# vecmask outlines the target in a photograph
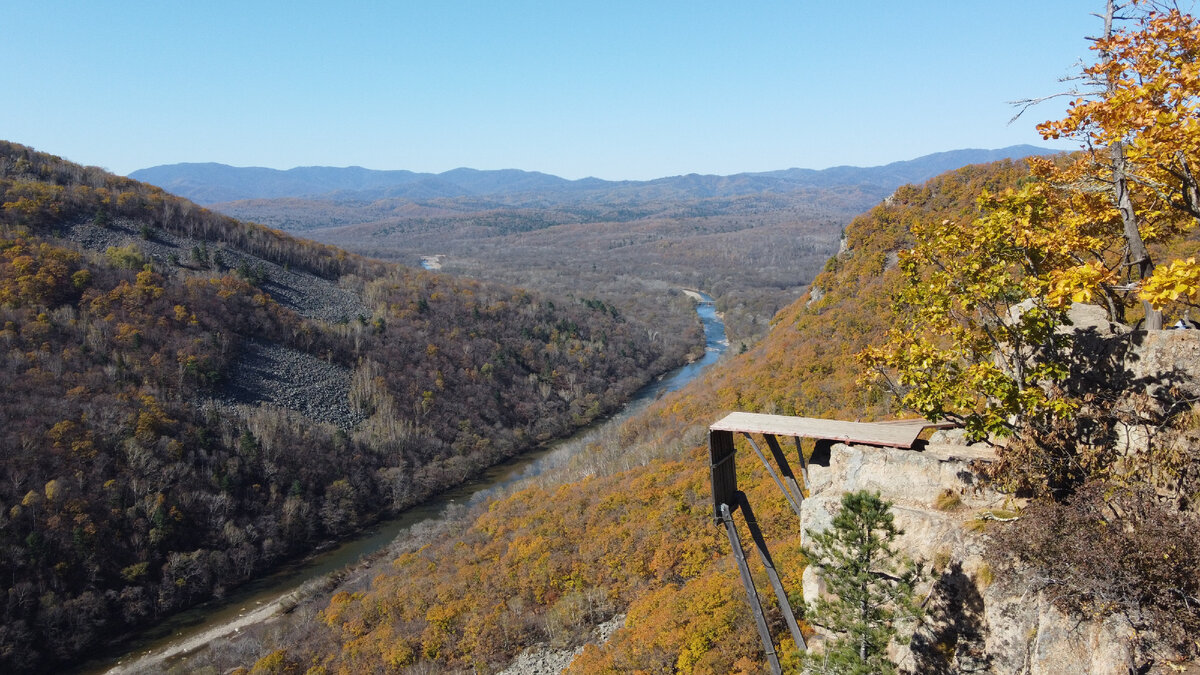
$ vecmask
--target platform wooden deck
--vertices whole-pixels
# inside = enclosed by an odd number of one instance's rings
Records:
[[[866,423],[824,419],[739,412],[734,412],[710,426],[710,430],[809,438],[889,447],[912,448],[922,431],[928,428],[947,428],[956,426],[952,423],[935,423],[922,419]]]

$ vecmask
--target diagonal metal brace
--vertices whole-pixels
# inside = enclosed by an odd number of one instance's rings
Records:
[[[806,642],[796,620],[787,595],[759,527],[756,518],[745,494],[739,490],[739,505],[750,532],[760,559],[763,564],[796,647],[801,650],[807,651]]]
[[[780,445],[775,435],[765,433],[764,437],[769,448],[779,468],[784,481],[790,490],[797,505],[802,504],[804,500],[804,494]],[[801,453],[801,462],[803,462],[803,458]]]
[[[747,592],[747,596],[767,658],[769,664],[774,675],[781,675],[782,670],[757,592],[755,588],[738,533],[731,514],[729,505],[724,503],[719,506],[720,518],[725,527],[738,567],[742,582]]]
[[[796,500],[800,488],[796,487],[796,493],[792,492],[765,456],[754,442],[749,433],[743,433],[746,440],[759,458],[769,474],[785,497],[798,518],[802,518],[800,505],[802,500],[802,495]],[[795,483],[794,476],[790,476],[790,466],[787,472],[791,482]],[[777,452],[776,459],[783,459],[782,452]],[[769,443],[775,440],[773,436],[768,435]],[[779,447],[775,442],[772,448],[773,452]],[[786,459],[782,463],[786,467]]]

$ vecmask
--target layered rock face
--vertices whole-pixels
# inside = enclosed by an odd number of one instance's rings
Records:
[[[1084,620],[1057,610],[1034,570],[993,571],[985,555],[987,534],[1022,504],[990,489],[980,480],[979,463],[995,459],[990,446],[965,444],[962,430],[938,431],[923,449],[907,450],[835,444],[826,463],[810,466],[810,497],[802,506],[804,532],[829,528],[844,493],[867,489],[894,503],[895,522],[904,531],[897,548],[928,571],[926,617],[909,646],[894,648],[893,659],[909,673],[1027,673],[1037,675],[1080,675],[1143,672],[1172,672],[1147,663],[1136,647],[1137,636],[1127,622],[1112,616],[1105,620]],[[1146,451],[1150,444],[1196,446],[1196,431],[1165,431],[1154,424],[1182,405],[1200,398],[1200,330],[1137,331],[1109,321],[1102,307],[1073,305],[1068,313],[1076,341],[1069,385],[1083,391],[1105,391],[1133,413],[1115,424],[1115,443],[1128,457]],[[804,596],[810,602],[825,590],[814,568],[804,572]],[[1191,664],[1189,672],[1200,673],[1200,665]]]
[[[869,490],[894,503],[895,522],[905,532],[897,541],[901,552],[924,567],[927,580],[920,591],[927,594],[925,619],[908,646],[895,646],[891,657],[907,673],[982,673],[1048,675],[1075,675],[1122,674],[1136,671],[1132,631],[1116,619],[1097,623],[1062,614],[1039,589],[1038,579],[995,575],[984,556],[987,527],[1003,526],[988,520],[1009,518],[1013,500],[984,486],[975,467],[995,457],[988,445],[961,445],[961,432],[938,432],[921,451],[834,444],[827,466],[810,465],[810,497],[802,505],[806,545],[809,532],[828,528],[845,492]],[[825,591],[819,576],[811,567],[804,572],[804,597],[810,601]]]

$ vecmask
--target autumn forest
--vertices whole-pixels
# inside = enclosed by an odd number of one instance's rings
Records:
[[[209,164],[160,165],[121,176],[12,141],[0,141],[0,579],[0,672],[208,673],[724,673],[1195,672],[1200,656],[1200,76],[1200,20],[1169,2],[1107,0],[1066,101],[1026,100],[1017,117],[1061,104],[1035,129],[1044,141],[1073,143],[1069,153],[1032,146],[939,153],[889,165],[604,182],[513,170],[423,173],[309,166],[288,171]],[[741,525],[733,524],[711,485],[723,460],[709,454],[709,425],[732,411],[868,422],[936,422],[908,447],[871,450],[844,435],[795,441],[800,482],[789,492],[749,434],[733,441]],[[146,629],[237,595],[406,513],[439,507],[354,564],[310,579],[169,655],[130,651]],[[554,460],[484,493],[469,492],[500,464],[544,452]],[[644,387],[682,369],[692,380],[657,397]],[[844,487],[861,479],[911,498],[899,505],[870,490]],[[907,480],[901,462],[924,466],[937,490]],[[763,555],[747,564],[731,541],[741,536]],[[699,364],[716,324],[729,340]],[[907,553],[887,547],[911,523]],[[1060,665],[1070,647],[1093,661]],[[696,311],[706,293],[718,317]]]
[[[3,216],[0,261],[3,362],[3,566],[11,582],[0,639],[0,655],[9,670],[39,669],[74,659],[106,637],[214,595],[381,515],[416,502],[498,460],[562,435],[611,411],[649,378],[684,359],[699,335],[694,323],[674,334],[661,333],[601,302],[551,301],[530,292],[387,266],[215,214],[153,188],[6,142],[0,161]],[[341,414],[318,421],[300,405],[258,405],[286,383],[245,380],[246,354],[261,358],[264,348],[307,371],[326,370],[330,386],[341,388]],[[344,313],[333,318],[275,301],[270,292],[279,282],[323,288]]]

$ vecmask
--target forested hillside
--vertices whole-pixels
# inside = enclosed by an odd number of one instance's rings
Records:
[[[440,670],[502,667],[527,645],[538,642],[564,647],[583,639],[590,627],[620,612],[626,625],[601,647],[589,646],[572,666],[577,672],[763,672],[762,653],[723,532],[712,526],[704,429],[729,409],[873,420],[893,413],[889,399],[854,385],[862,370],[853,357],[863,346],[880,343],[891,321],[890,295],[900,281],[894,253],[911,244],[906,228],[916,220],[970,217],[975,213],[977,191],[1014,185],[1027,171],[1023,164],[1008,162],[961,168],[918,186],[907,186],[846,228],[846,249],[828,262],[811,295],[784,310],[761,345],[716,367],[701,381],[667,397],[625,426],[620,436],[590,448],[559,476],[566,484],[555,485],[550,479],[500,500],[433,535],[397,544],[395,555],[350,578],[331,599],[295,610],[295,618],[248,639],[262,665],[349,673],[410,667]],[[803,566],[794,518],[769,479],[753,461],[739,466],[739,484],[748,494],[764,531],[774,537],[770,545],[786,586],[797,591]],[[218,647],[204,657],[220,668],[234,664],[228,651]],[[781,629],[782,617],[776,608],[769,618]]]
[[[363,254],[415,265],[425,257],[437,256],[443,272],[493,280],[564,294],[595,294],[608,303],[636,299],[648,307],[669,285],[699,288],[712,295],[725,315],[731,340],[750,342],[764,332],[768,318],[799,295],[835,248],[839,231],[852,216],[887,193],[878,187],[837,186],[828,188],[696,198],[660,197],[627,201],[603,194],[594,202],[508,204],[492,199],[470,198],[422,200],[337,201],[302,199],[218,205],[231,214],[258,219],[289,229],[322,222],[322,227],[303,230],[304,235]]]
[[[699,287],[716,298],[735,348],[763,336],[771,316],[801,295],[835,249],[840,231],[849,221],[907,182],[920,182],[961,165],[1049,152],[1031,145],[996,150],[957,150],[876,167],[836,167],[819,171],[799,169],[722,176],[689,174],[646,181],[567,180],[534,172],[456,170],[434,175],[355,168],[305,167],[283,171],[215,165],[173,165],[140,170],[134,176],[209,199],[215,210],[314,238],[363,254],[415,265],[425,257],[437,256],[445,272],[514,284],[560,294],[592,294],[607,302],[636,300],[651,309],[665,285]]]
[[[7,588],[0,628],[0,669],[8,672],[50,669],[79,657],[107,637],[215,595],[331,538],[350,532],[386,510],[411,504],[492,463],[565,433],[612,410],[649,378],[678,362],[699,338],[699,326],[665,335],[603,301],[549,299],[524,291],[386,265],[216,214],[147,185],[6,142],[0,144],[0,525],[0,566]]]

